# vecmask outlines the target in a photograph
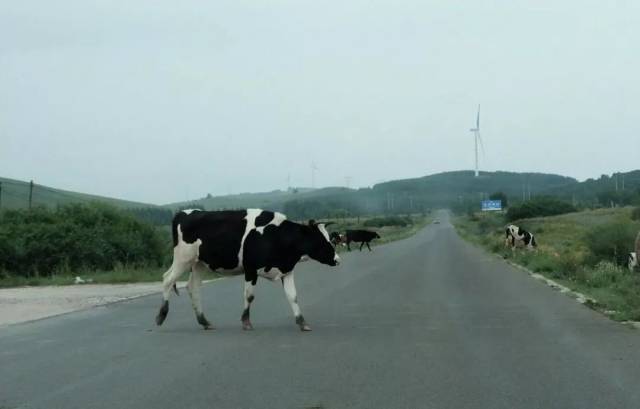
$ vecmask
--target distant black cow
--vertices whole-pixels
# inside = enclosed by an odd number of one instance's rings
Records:
[[[298,325],[302,331],[310,331],[298,306],[293,271],[295,265],[305,256],[331,266],[339,265],[340,259],[331,243],[324,224],[311,221],[308,225],[291,222],[283,214],[256,209],[233,211],[213,211],[185,210],[176,214],[173,220],[172,228],[174,249],[172,266],[163,276],[163,301],[156,319],[157,325],[161,325],[168,315],[170,290],[182,274],[191,270],[187,287],[198,322],[207,330],[212,326],[204,316],[200,298],[201,274],[209,270],[225,270],[244,275],[244,310],[241,318],[244,330],[253,329],[250,319],[250,305],[254,299],[254,289],[259,275],[272,280],[280,279]]]
[[[360,248],[360,252],[365,243],[367,247],[371,252],[371,248],[369,244],[372,240],[380,237],[376,232],[365,230],[346,230],[346,244],[349,251],[351,251],[350,246],[351,242],[361,243]]]
[[[524,246],[525,248],[532,249],[538,246],[534,235],[527,231],[517,226],[513,225],[508,225],[505,231],[505,245],[510,246],[513,250],[518,246]]]

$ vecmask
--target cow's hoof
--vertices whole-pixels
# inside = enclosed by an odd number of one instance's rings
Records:
[[[298,316],[297,316],[295,320],[296,324],[298,325],[301,331],[306,332],[311,331],[311,328],[306,322],[302,315]]]
[[[253,327],[250,321],[243,321],[242,326],[243,330],[248,331],[254,330],[253,329]]]
[[[156,325],[161,326],[165,320],[168,314],[169,306],[168,301],[164,301],[157,316],[156,317]]]
[[[203,313],[199,314],[196,314],[197,320],[198,323],[203,326],[204,329],[207,330],[213,329],[213,325],[207,320]]]
[[[210,324],[202,327],[204,328],[202,329],[207,330],[213,330],[214,328],[214,326]]]

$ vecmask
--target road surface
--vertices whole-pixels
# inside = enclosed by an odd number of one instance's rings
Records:
[[[340,267],[332,268],[313,263],[300,264],[296,277],[301,308],[315,331],[301,334],[295,325],[280,285],[260,282],[252,312],[254,332],[241,331],[242,284],[239,278],[225,279],[204,287],[205,310],[217,329],[205,332],[197,325],[186,294],[172,299],[170,315],[162,328],[156,328],[153,321],[161,300],[158,295],[0,329],[0,408],[148,408],[157,409],[172,408],[368,408],[640,408],[640,332],[617,324],[459,239],[445,214],[440,214],[443,224],[430,226],[412,238],[376,248],[373,253],[357,251],[345,256]]]

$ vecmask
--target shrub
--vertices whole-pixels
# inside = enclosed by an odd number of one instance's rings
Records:
[[[620,265],[626,264],[628,252],[634,251],[634,244],[638,228],[636,224],[623,221],[617,221],[593,227],[585,236],[588,249],[590,250],[590,260],[591,264],[595,264],[601,261],[608,261]]]
[[[635,207],[632,211],[631,215],[631,219],[636,221],[640,221],[640,205],[639,207]]]
[[[69,273],[75,270],[88,269],[110,270],[118,263],[130,266],[157,265],[161,263],[166,252],[167,243],[154,227],[139,221],[129,213],[103,204],[70,204],[53,210],[42,208],[5,211],[0,217],[0,270],[23,276],[37,275],[41,274],[48,275]]]
[[[496,192],[492,194],[489,197],[490,200],[500,200],[502,204],[502,208],[505,209],[509,207],[508,204],[508,199],[507,195],[503,192]]]
[[[368,227],[398,226],[403,227],[413,224],[413,222],[410,217],[389,216],[387,217],[378,217],[369,219],[363,222],[363,226]]]
[[[521,219],[537,217],[551,216],[574,212],[578,210],[571,204],[553,197],[539,197],[519,205],[510,207],[507,212],[507,221],[513,221]]]

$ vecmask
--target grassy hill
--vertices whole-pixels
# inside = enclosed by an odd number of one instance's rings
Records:
[[[631,172],[621,173],[615,173],[611,176],[607,175],[603,175],[597,179],[589,179],[583,182],[554,187],[547,189],[544,193],[569,200],[574,200],[589,205],[608,205],[612,202],[619,205],[628,205],[640,201],[640,170],[636,170]]]
[[[626,205],[640,203],[640,170],[626,173],[621,173],[580,182],[572,178],[553,174],[502,172],[481,172],[480,177],[475,179],[473,171],[446,172],[417,178],[398,180],[377,184],[370,188],[351,189],[342,187],[329,187],[317,189],[299,188],[258,193],[246,193],[222,196],[209,196],[186,202],[171,203],[160,207],[153,205],[78,193],[36,185],[33,198],[33,204],[49,206],[74,202],[98,201],[110,203],[123,208],[144,208],[139,212],[141,217],[157,224],[163,224],[170,219],[172,212],[182,208],[197,207],[209,210],[258,207],[284,212],[293,219],[356,216],[376,214],[397,214],[425,212],[429,209],[441,207],[478,207],[480,200],[496,192],[505,192],[511,204],[522,201],[523,197],[546,195],[557,196],[585,207],[610,206],[612,202],[617,205]],[[26,207],[28,203],[28,183],[9,179],[0,179],[3,183],[1,207],[6,208]],[[618,191],[616,191],[616,178],[618,182]]]
[[[75,192],[52,188],[44,185],[35,184],[33,189],[32,206],[53,206],[72,203],[79,203],[97,201],[111,204],[117,207],[124,208],[128,208],[151,207],[155,205],[112,198]],[[22,181],[0,177],[0,182],[2,187],[0,208],[4,209],[11,208],[24,208],[28,207],[29,201],[29,182]]]

